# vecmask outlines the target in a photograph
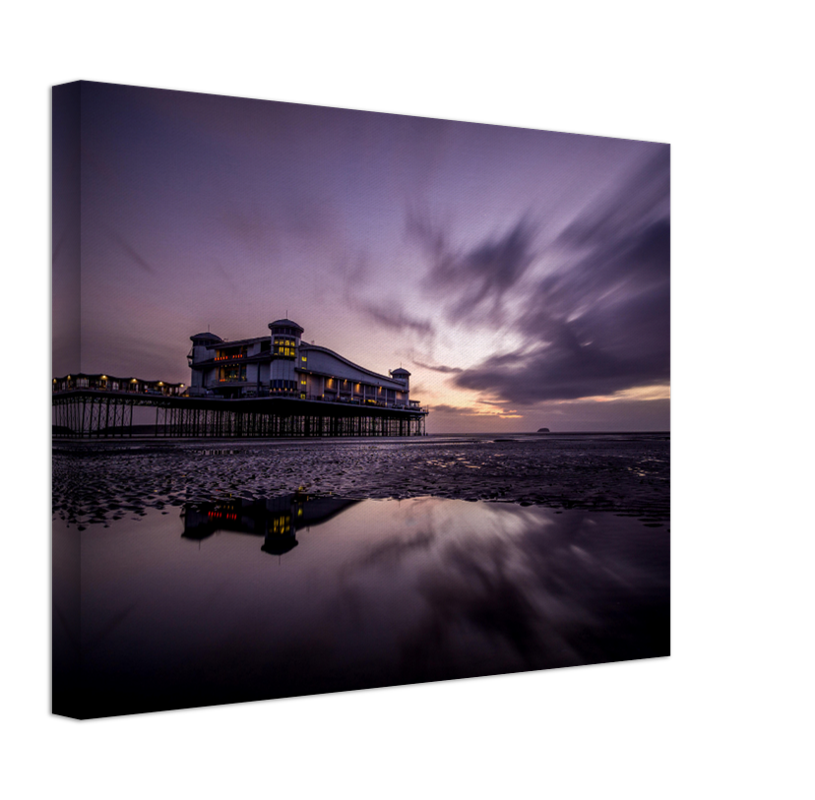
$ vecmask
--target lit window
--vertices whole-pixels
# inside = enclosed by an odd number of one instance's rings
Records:
[[[295,357],[295,342],[292,338],[275,338],[274,343],[273,354],[275,355],[291,357]]]

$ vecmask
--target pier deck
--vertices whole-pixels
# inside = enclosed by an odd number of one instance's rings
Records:
[[[416,436],[424,435],[427,409],[416,406],[400,408],[386,405],[274,396],[233,399],[180,396],[100,389],[80,388],[54,392],[52,396],[53,416],[53,437],[58,438],[95,438],[132,437],[134,433],[133,412],[135,407],[155,407],[155,436],[164,437],[271,438],[275,437]]]

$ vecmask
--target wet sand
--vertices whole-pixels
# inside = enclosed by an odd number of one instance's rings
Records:
[[[669,470],[670,440],[667,433],[583,436],[428,437],[409,439],[280,440],[263,442],[166,440],[122,442],[55,442],[53,452],[53,515],[78,526],[143,515],[146,509],[214,501],[231,497],[247,500],[272,497],[300,491],[315,495],[338,495],[354,499],[432,497],[545,506],[554,509],[582,509],[635,517],[648,526],[661,527],[668,525],[670,496]]]
[[[54,711],[82,718],[669,655],[670,647],[669,436],[641,435],[454,437],[364,440],[55,442],[53,450]]]

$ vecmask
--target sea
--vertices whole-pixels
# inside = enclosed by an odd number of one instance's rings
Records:
[[[464,435],[374,439],[239,441],[142,439],[83,442],[53,441],[53,712],[85,718],[364,689],[664,656],[670,653],[670,434],[637,432],[618,434]]]

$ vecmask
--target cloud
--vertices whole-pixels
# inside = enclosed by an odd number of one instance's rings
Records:
[[[133,247],[119,234],[111,228],[108,228],[108,233],[130,257],[133,262],[141,269],[151,276],[155,276],[156,272],[155,268]]]
[[[502,417],[508,415],[514,415],[516,411],[507,409],[495,410],[481,410],[469,407],[452,406],[447,404],[432,405],[432,410],[434,414],[453,414],[457,416],[488,417]]]
[[[445,374],[457,374],[463,372],[463,368],[443,365],[431,365],[418,361],[414,359],[412,363],[419,367]]]
[[[629,176],[622,179],[618,186],[609,188],[604,197],[575,219],[565,228],[560,237],[560,242],[573,246],[605,244],[615,238],[619,233],[669,216],[670,178],[670,149],[668,145],[651,145],[657,149],[650,158],[646,158]]]
[[[434,335],[434,326],[427,320],[423,320],[412,316],[397,306],[390,304],[386,307],[363,300],[349,296],[348,301],[357,310],[364,314],[370,319],[385,328],[401,333],[409,331],[424,337],[428,337]]]
[[[448,404],[438,404],[433,406],[434,413],[451,413],[459,415],[470,415],[476,413],[474,409],[463,407],[452,406]]]
[[[411,317],[399,308],[390,310],[365,303],[362,308],[369,317],[383,326],[398,331],[411,330],[426,337],[433,334],[433,327],[430,322]]]
[[[523,277],[536,257],[533,247],[536,231],[525,216],[504,233],[486,239],[472,249],[459,249],[452,246],[449,235],[423,215],[414,211],[408,214],[407,231],[410,238],[417,242],[431,263],[423,284],[425,291],[436,298],[442,292],[449,298],[446,307],[446,315],[453,323],[475,318],[496,320],[501,317],[503,298]]]
[[[522,343],[510,352],[491,356],[478,365],[458,372],[453,380],[461,388],[478,391],[509,402],[528,405],[548,400],[566,400],[610,394],[639,386],[668,382],[670,375],[670,287],[669,146],[660,146],[656,155],[577,215],[541,255],[558,260],[559,266],[532,284],[527,290],[510,328]],[[463,286],[454,307],[462,309],[480,295],[485,283],[477,280],[475,290]],[[531,241],[531,234],[522,235],[525,242]],[[515,232],[526,223],[520,221]]]

